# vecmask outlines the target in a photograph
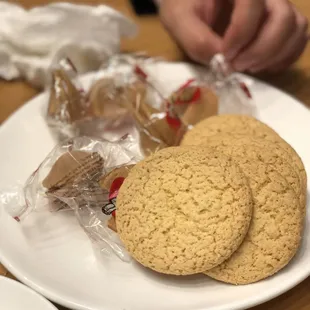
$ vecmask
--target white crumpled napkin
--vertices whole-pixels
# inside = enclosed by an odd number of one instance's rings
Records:
[[[80,73],[96,70],[109,56],[119,52],[120,46],[120,40],[122,36],[129,37],[134,36],[137,32],[137,26],[124,16],[110,7],[103,5],[95,7],[65,3],[57,3],[26,10],[14,4],[0,1],[0,77],[9,80],[17,78],[25,78],[34,86],[44,86],[49,77],[49,69],[62,58],[69,57]]]

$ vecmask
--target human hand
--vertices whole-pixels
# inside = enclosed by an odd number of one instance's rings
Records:
[[[247,71],[251,72],[266,71],[280,71],[293,63],[300,57],[308,42],[308,20],[288,0],[165,0],[161,0],[160,13],[163,24],[192,59],[202,63],[208,63],[212,56],[217,53],[223,53],[227,59],[237,71]]]

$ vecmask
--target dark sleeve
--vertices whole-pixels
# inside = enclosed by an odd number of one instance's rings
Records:
[[[132,6],[134,10],[137,15],[148,15],[157,14],[157,7],[154,2],[153,0],[130,0]]]

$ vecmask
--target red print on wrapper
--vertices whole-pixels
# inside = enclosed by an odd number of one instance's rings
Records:
[[[200,100],[201,96],[201,90],[198,86],[194,88],[194,92],[189,94],[187,93],[182,93],[182,91],[184,91],[189,87],[195,82],[195,79],[190,79],[175,92],[174,93],[168,101],[167,99],[166,107],[167,111],[166,112],[166,119],[169,125],[174,128],[178,129],[181,125],[181,122],[179,116],[175,112],[173,107],[176,105],[191,104],[197,103]]]
[[[137,65],[136,65],[134,69],[135,74],[141,79],[145,81],[147,79],[147,75],[142,69],[142,68]]]
[[[248,98],[252,99],[251,93],[250,92],[248,88],[244,82],[240,82],[239,84],[241,88],[244,92]]]
[[[194,88],[194,92],[192,94],[192,89],[193,89],[192,85],[195,81],[195,79],[190,79],[176,91],[173,94],[166,102],[165,106],[166,112],[166,121],[171,127],[175,129],[179,129],[182,124],[180,118],[176,112],[175,113],[174,106],[177,105],[190,104],[198,102],[201,97],[201,90],[198,86]],[[142,81],[147,83],[151,88],[155,89],[154,85],[153,85],[147,81],[148,76],[145,72],[140,66],[136,65],[134,68],[134,72],[138,77]],[[189,86],[191,91],[190,93],[186,93],[186,90]]]
[[[116,200],[119,190],[123,183],[125,179],[126,178],[120,177],[118,178],[117,178],[112,182],[109,193],[109,203],[108,203],[102,207],[102,212],[107,215],[111,215],[115,217],[116,204]]]

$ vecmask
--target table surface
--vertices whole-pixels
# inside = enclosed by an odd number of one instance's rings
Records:
[[[137,38],[123,42],[122,45],[122,50],[127,52],[140,51],[145,51],[151,56],[161,56],[169,60],[180,61],[185,59],[184,55],[165,31],[162,26],[157,16],[136,17],[132,10],[128,0],[78,0],[72,1],[71,2],[79,3],[96,4],[102,3],[107,4],[121,11],[135,20],[140,27],[140,32]],[[310,107],[310,45],[304,54],[294,67],[286,72],[276,76],[261,76],[259,77],[272,84],[293,95]],[[0,123],[7,119],[11,114],[28,100],[38,94],[40,90],[35,89],[23,81],[8,82],[0,80]],[[287,293],[265,304],[252,308],[252,310],[310,310],[310,276],[308,279]],[[18,3],[28,8],[34,6],[57,1],[43,0],[14,0],[10,2]],[[310,19],[310,1],[306,0],[294,0],[293,2],[300,8],[305,15]],[[15,278],[7,272],[0,262],[0,275],[4,275]],[[59,307],[60,310],[66,310],[63,308]]]

